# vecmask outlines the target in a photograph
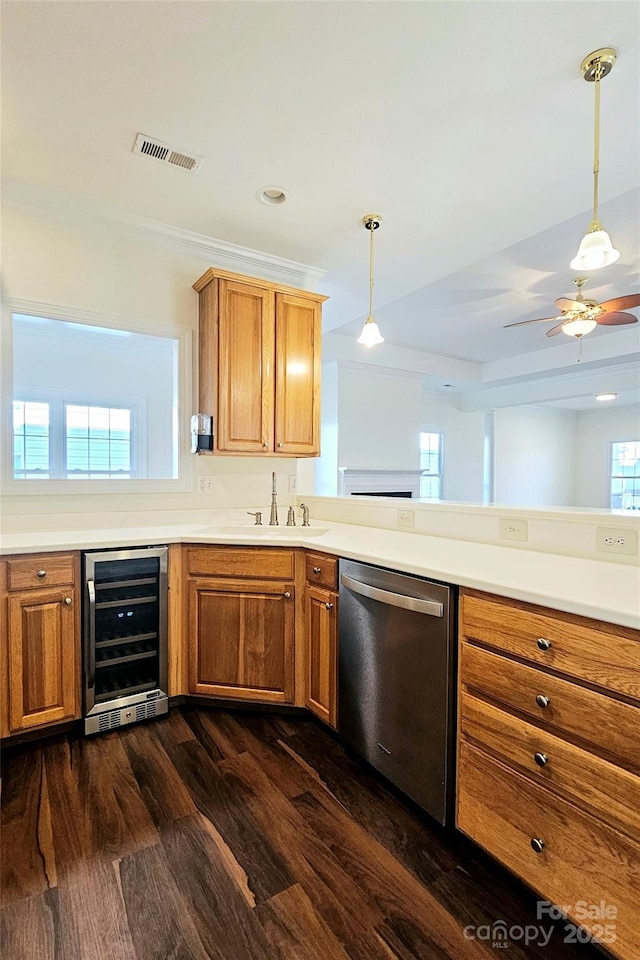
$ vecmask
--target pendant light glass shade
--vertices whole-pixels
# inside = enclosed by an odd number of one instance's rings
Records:
[[[613,247],[609,234],[603,229],[601,224],[595,223],[582,240],[577,254],[570,264],[571,268],[578,271],[598,269],[616,262],[620,256],[620,252]]]
[[[589,333],[597,326],[597,322],[592,319],[575,318],[575,319],[567,321],[562,327],[562,332],[570,336],[580,338]]]
[[[370,347],[378,344],[384,342],[384,338],[381,336],[378,325],[371,315],[364,324],[359,338],[358,338],[357,342],[366,346]]]
[[[374,258],[374,231],[379,228],[381,221],[381,216],[371,214],[365,216],[362,221],[366,229],[370,231],[369,292],[369,314],[357,342],[368,347],[372,347],[385,341],[382,336],[373,315]]]
[[[600,167],[599,153],[600,135],[600,82],[611,71],[616,60],[616,52],[611,48],[602,48],[588,55],[581,64],[581,72],[585,80],[594,83],[595,99],[593,181],[593,214],[592,221],[587,232],[580,243],[578,253],[570,263],[572,269],[579,271],[599,269],[619,260],[620,254],[613,246],[609,235],[604,229],[598,218],[599,175]]]

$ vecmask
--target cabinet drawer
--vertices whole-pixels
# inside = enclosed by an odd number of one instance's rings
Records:
[[[586,806],[599,817],[627,834],[640,844],[640,777],[635,775],[532,724],[468,694],[463,692],[460,701],[460,730],[462,736],[474,740],[488,753],[498,759],[518,766],[533,781],[560,791],[569,797],[579,797],[580,804]]]
[[[543,613],[541,608],[480,596],[464,594],[462,601],[462,629],[463,635],[505,652],[553,669],[640,700],[640,631],[606,624],[566,614]]]
[[[461,667],[461,683],[500,702],[563,734],[594,744],[604,751],[640,768],[640,708],[548,674],[534,667],[515,662],[465,642],[462,646]],[[548,705],[544,708],[535,701],[538,696],[548,697]]]
[[[66,585],[74,583],[74,558],[72,554],[46,554],[7,561],[8,581],[8,587],[10,591]]]
[[[189,575],[210,575],[220,577],[245,577],[255,579],[276,579],[291,580],[294,575],[294,555],[292,550],[276,548],[195,547],[194,547],[188,547],[187,552],[187,560]]]
[[[614,923],[615,942],[606,942],[607,949],[626,960],[636,960],[640,955],[640,927],[637,922],[637,906],[640,896],[640,847],[604,824],[488,757],[484,753],[463,741],[460,749],[457,812],[458,827],[529,884],[544,898],[563,907],[569,915],[577,919],[581,904],[600,905],[602,901],[616,910],[616,918],[584,922],[597,935],[597,923]],[[535,838],[542,840],[544,845],[541,853],[535,853],[530,841]]]
[[[306,557],[306,578],[309,583],[323,586],[333,589],[337,589],[337,559],[331,555],[307,552]]]

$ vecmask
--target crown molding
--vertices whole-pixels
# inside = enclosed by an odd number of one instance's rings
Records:
[[[325,274],[325,270],[180,228],[109,208],[70,198],[15,181],[7,181],[2,186],[2,201],[5,206],[23,213],[82,229],[95,230],[118,236],[130,241],[142,242],[234,272],[261,277],[278,283],[313,291]]]

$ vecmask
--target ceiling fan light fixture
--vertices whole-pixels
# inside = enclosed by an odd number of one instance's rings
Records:
[[[576,257],[571,261],[570,265],[573,270],[592,270],[607,266],[617,261],[621,253],[613,247],[609,234],[605,231],[600,223],[594,222],[582,240]]]
[[[599,158],[600,130],[600,81],[610,73],[617,58],[616,51],[612,48],[601,48],[591,53],[582,61],[581,71],[585,81],[594,83],[595,99],[593,181],[593,218],[588,230],[582,240],[577,254],[570,264],[573,270],[592,270],[601,268],[617,261],[621,253],[614,248],[608,233],[604,229],[598,218],[598,200],[600,163]]]
[[[573,337],[580,338],[589,333],[598,325],[595,319],[585,319],[578,317],[568,320],[568,321],[562,325],[562,332]]]
[[[369,287],[369,314],[364,324],[359,338],[357,342],[367,347],[372,347],[385,341],[381,335],[378,325],[373,316],[374,259],[374,232],[379,228],[381,221],[381,217],[376,214],[368,214],[363,217],[362,221],[366,229],[370,231]]]

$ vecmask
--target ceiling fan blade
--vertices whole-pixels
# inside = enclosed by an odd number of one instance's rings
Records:
[[[561,332],[562,328],[567,321],[565,318],[562,322],[557,325],[546,332],[547,337],[553,336]]]
[[[604,314],[597,318],[598,325],[618,325],[629,324],[638,322],[638,318],[629,313],[621,312],[615,312],[611,311]]]
[[[600,305],[606,312],[623,311],[640,305],[640,294],[632,294],[612,299],[602,303]]]
[[[515,322],[504,326],[504,329],[511,327],[519,326],[533,323],[546,322],[550,322],[559,319],[558,317],[551,317],[549,318],[539,318],[531,320]]]
[[[568,298],[560,298],[555,301],[556,307],[557,305],[562,312],[567,311],[575,312],[578,311],[583,311],[587,309],[587,305],[581,301]]]

